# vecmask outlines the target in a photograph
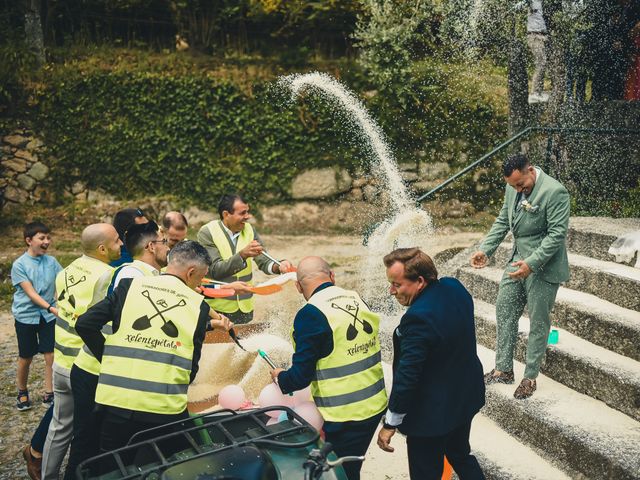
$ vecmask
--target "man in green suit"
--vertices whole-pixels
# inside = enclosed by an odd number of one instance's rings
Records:
[[[518,321],[527,305],[530,322],[524,377],[514,394],[515,399],[529,398],[536,389],[536,379],[545,353],[550,325],[550,315],[560,283],[569,280],[569,268],[565,242],[568,229],[570,210],[569,194],[564,186],[537,167],[532,166],[525,155],[517,154],[508,157],[503,164],[503,173],[507,184],[503,206],[489,233],[471,259],[471,266],[482,269],[510,230],[513,235],[513,252],[501,281],[496,306],[497,330],[496,362],[494,369],[485,375],[485,383],[514,383],[513,354],[518,331]]]

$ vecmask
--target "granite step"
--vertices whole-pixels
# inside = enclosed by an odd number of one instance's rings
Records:
[[[640,231],[640,219],[634,218],[622,218],[618,219],[603,217],[571,217],[567,239],[567,247],[570,252],[605,261],[615,261],[614,257],[607,252],[612,243],[620,236],[633,231]]]
[[[598,345],[618,354],[640,361],[640,313],[633,310],[626,309],[590,294],[566,288],[560,286],[554,309],[551,315],[553,325],[560,327],[593,344]],[[476,300],[481,300],[488,303],[495,304],[500,280],[503,274],[503,270],[493,267],[487,267],[480,270],[465,266],[457,269],[455,275],[469,290]]]
[[[564,284],[565,287],[592,294],[624,308],[640,311],[640,269],[625,265],[596,259],[573,253],[569,253],[570,273],[570,280]],[[513,247],[512,243],[503,243],[496,251],[492,259],[496,267],[504,268],[511,259]]]
[[[473,454],[478,459],[487,480],[569,480],[575,476],[571,476],[546,459],[529,446],[525,445],[516,438],[505,431],[496,423],[481,412],[474,418],[470,434],[470,442]]]
[[[541,370],[547,376],[579,392],[603,401],[608,405],[640,421],[640,362],[618,354],[584,340],[563,329],[559,329],[559,343],[548,346],[545,358]],[[496,327],[495,306],[482,301],[477,300],[475,304],[476,326],[478,342],[487,348],[496,349]],[[529,329],[529,319],[523,316],[520,320],[518,340],[516,347],[515,357],[519,362],[524,362]]]
[[[573,390],[541,374],[538,378],[538,389],[531,398],[524,400],[515,400],[512,395],[516,385],[492,385],[487,387],[487,403],[483,411],[502,428],[533,447],[545,451],[545,458],[550,458],[567,469],[574,470],[591,479],[638,480],[640,473],[640,423],[626,415],[611,408],[604,403]],[[478,346],[478,353],[486,372],[494,366],[494,352],[482,346]],[[514,368],[516,379],[522,378],[524,366],[516,361]]]

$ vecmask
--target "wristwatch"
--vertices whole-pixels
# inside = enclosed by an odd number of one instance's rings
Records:
[[[396,430],[397,428],[397,426],[391,425],[389,424],[385,421],[383,421],[382,425],[384,429]]]
[[[50,313],[51,313],[51,311],[52,305],[49,305],[46,309],[47,312]]]

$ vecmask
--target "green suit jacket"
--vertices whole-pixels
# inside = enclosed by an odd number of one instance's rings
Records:
[[[523,259],[537,276],[550,283],[560,283],[569,280],[569,267],[565,241],[568,229],[570,212],[570,199],[566,188],[556,180],[540,170],[533,189],[527,200],[530,204],[516,209],[517,191],[509,185],[506,186],[504,204],[489,233],[479,247],[490,258],[510,230],[513,234],[514,240],[512,259]]]

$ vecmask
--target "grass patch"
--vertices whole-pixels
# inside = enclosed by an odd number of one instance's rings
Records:
[[[8,282],[0,282],[0,310],[9,310],[13,301],[13,297],[14,289],[10,281]]]

